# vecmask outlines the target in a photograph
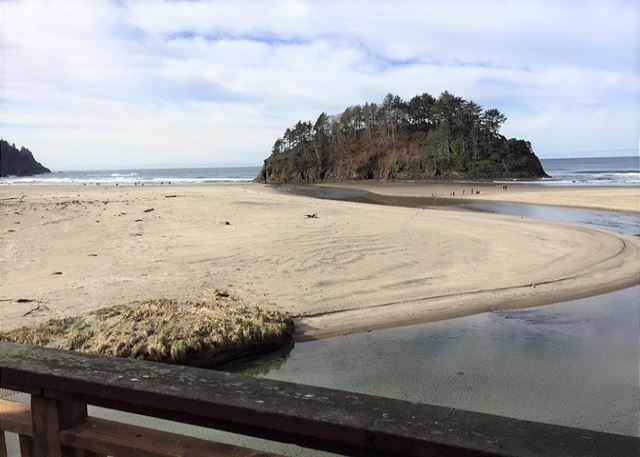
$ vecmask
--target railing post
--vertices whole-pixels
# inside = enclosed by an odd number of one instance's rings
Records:
[[[40,394],[35,394],[31,396],[31,405],[33,429],[34,453],[35,457],[69,457],[77,455],[72,449],[66,449],[61,446],[59,432],[64,429],[69,428],[79,419],[87,416],[87,411],[86,404],[76,402],[69,398],[53,398]]]

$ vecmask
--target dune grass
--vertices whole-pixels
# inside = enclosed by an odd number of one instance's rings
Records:
[[[84,315],[60,319],[51,319],[35,327],[24,327],[0,334],[0,340],[113,356],[135,358],[162,362],[183,363],[204,353],[210,356],[231,351],[243,351],[276,345],[288,339],[293,331],[293,322],[289,316],[280,312],[242,305],[237,299],[226,292],[222,291],[215,294],[214,299],[200,302],[182,302],[166,299],[150,300],[100,309]]]

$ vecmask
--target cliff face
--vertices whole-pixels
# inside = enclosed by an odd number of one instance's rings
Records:
[[[11,176],[29,176],[37,174],[50,173],[50,170],[35,160],[31,151],[23,147],[19,150],[13,145],[0,138],[0,177]]]
[[[508,139],[499,134],[499,128],[506,119],[498,110],[483,111],[480,106],[444,92],[437,100],[426,93],[406,102],[389,94],[381,105],[369,104],[349,108],[331,119],[323,112],[315,123],[299,122],[275,142],[271,156],[266,159],[257,181],[266,183],[305,182],[372,179],[382,180],[485,179],[533,179],[547,176],[528,141]]]

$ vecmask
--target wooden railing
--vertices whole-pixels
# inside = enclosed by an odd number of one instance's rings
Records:
[[[88,404],[191,424],[348,455],[369,456],[581,456],[640,456],[640,438],[565,427],[328,389],[201,369],[126,359],[118,359],[0,342],[0,387],[31,394],[30,405],[3,400],[0,404],[0,455],[6,455],[4,432],[18,433],[21,456],[267,456],[271,454],[87,416]]]

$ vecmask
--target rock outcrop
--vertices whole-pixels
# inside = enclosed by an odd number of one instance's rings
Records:
[[[256,181],[268,183],[372,180],[507,179],[535,179],[547,176],[527,140],[507,139],[498,130],[507,118],[496,109],[484,110],[476,104],[445,92],[436,99],[428,94],[418,95],[408,102],[389,94],[381,105],[367,103],[349,108],[337,116],[330,117],[322,113],[315,122],[299,122],[291,129],[287,129],[283,137],[277,140]]]
[[[25,148],[17,149],[15,144],[10,144],[3,139],[0,139],[0,177],[11,176],[29,176],[37,174],[50,173],[49,169],[45,167],[34,158],[32,152]]]

